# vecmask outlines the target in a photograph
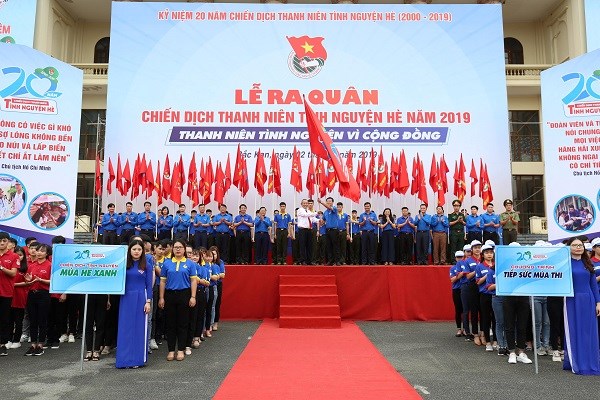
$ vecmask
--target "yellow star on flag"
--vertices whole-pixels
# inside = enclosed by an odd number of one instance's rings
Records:
[[[304,49],[305,53],[306,54],[310,52],[310,53],[314,53],[313,49],[314,45],[309,45],[308,42],[305,41],[304,45],[300,46]]]

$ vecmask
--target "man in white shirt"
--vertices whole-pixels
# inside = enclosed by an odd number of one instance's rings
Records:
[[[298,235],[299,245],[299,258],[300,264],[304,265],[311,264],[313,255],[312,236],[312,224],[317,214],[316,212],[308,209],[308,199],[302,199],[300,207],[297,212]]]
[[[25,194],[22,187],[21,183],[19,181],[15,182],[15,191],[16,189],[12,202],[12,214],[15,215],[19,213],[22,209],[24,207],[25,199]]]

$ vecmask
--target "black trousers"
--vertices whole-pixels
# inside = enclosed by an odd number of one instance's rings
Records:
[[[115,230],[104,230],[103,235],[103,244],[108,245],[115,245],[119,244],[118,242],[118,238]]]
[[[452,289],[453,302],[455,310],[455,321],[457,329],[461,329],[462,325],[462,314],[463,310],[461,298],[461,289],[459,288],[455,288],[457,289]]]
[[[126,229],[121,231],[121,243],[129,243],[130,238],[134,235],[134,229]]]
[[[208,235],[207,244],[207,248],[209,248],[215,245],[216,245],[216,236],[217,234],[213,232]]]
[[[472,334],[477,335],[479,331],[479,292],[476,283],[472,281],[461,286],[461,299],[463,310],[463,325],[466,334]],[[469,315],[471,324],[469,327]]]
[[[332,228],[326,230],[326,242],[327,260],[329,264],[334,264],[339,262],[340,254],[339,256],[338,237],[339,230]]]
[[[164,335],[165,331],[165,325],[164,310],[158,307],[159,293],[158,285],[155,285],[153,289],[153,312],[152,325],[151,338],[160,341]]]
[[[414,237],[412,233],[400,232],[399,240],[400,242],[400,262],[404,264],[411,264],[413,261],[413,255]]]
[[[388,262],[393,263],[395,254],[394,243],[394,230],[387,230],[382,232],[381,237],[381,243],[382,247],[381,254],[381,262],[384,263]]]
[[[83,329],[83,323],[84,299],[85,299],[84,295],[76,294],[68,294],[66,302],[66,313],[64,317],[65,325],[68,319],[68,329],[60,333],[70,333],[74,335],[82,333]]]
[[[50,305],[50,293],[46,290],[29,291],[27,302],[27,307],[30,323],[30,336],[32,344],[45,342],[47,334],[48,322],[48,316]]]
[[[517,242],[517,232],[516,228],[511,230],[503,230],[503,245],[507,245],[513,242]]]
[[[269,242],[270,238],[268,232],[255,232],[255,239],[256,246],[255,263],[257,264],[266,265],[268,258],[268,252]]]
[[[508,351],[514,351],[515,347],[522,350],[526,349],[526,338],[527,322],[530,310],[529,298],[524,296],[505,296],[503,302],[505,333]]]
[[[462,251],[465,243],[464,232],[460,231],[461,232],[450,232],[449,239],[449,252],[447,260],[451,260],[451,263],[454,264],[456,263],[455,258],[455,251]]]
[[[14,343],[18,343],[22,334],[23,326],[23,321],[25,310],[24,308],[14,308],[10,307],[10,316],[9,329],[13,329],[14,326],[14,332],[12,336],[12,340],[10,340]]]
[[[313,245],[312,230],[307,228],[299,228],[297,240],[299,241],[299,263],[305,264],[309,264],[313,262]]]
[[[0,297],[0,345],[6,345],[10,339],[11,333],[10,317],[12,297]]]
[[[350,252],[349,250],[350,257],[349,262],[353,265],[358,265],[361,261],[360,255],[361,243],[361,237],[360,233],[354,233],[356,234],[352,234],[352,240],[350,243]]]
[[[190,320],[190,327],[193,332],[192,337],[200,337],[203,333],[205,321],[205,315],[207,302],[205,290],[206,290],[204,286],[198,285],[197,292],[196,301],[196,305],[194,308],[195,313],[192,314],[192,318]]]
[[[196,248],[201,248],[199,247],[207,248],[208,238],[208,233],[205,231],[201,232],[196,232],[194,236],[194,243]]]
[[[363,265],[371,265],[375,264],[375,255],[377,243],[376,236],[373,231],[363,231],[361,234],[361,245],[362,259],[361,261]]]
[[[88,296],[88,304],[86,320],[86,333],[85,337],[86,351],[99,351],[105,340],[107,310],[108,296],[103,294],[93,294]],[[96,328],[94,340],[94,324]]]
[[[156,236],[155,230],[151,230],[141,229],[139,232],[140,235],[144,235],[148,237],[152,241],[154,241],[154,239]]]
[[[50,309],[48,319],[48,343],[58,343],[61,335],[66,332],[66,321],[65,317],[66,311],[66,302],[60,302],[60,298],[51,297],[50,302]]]
[[[300,257],[299,256],[299,241],[297,237],[297,233],[296,231],[296,236],[292,241],[292,255],[293,263],[298,265]]]
[[[173,352],[177,349],[179,351],[184,351],[187,344],[187,340],[189,325],[190,310],[189,303],[191,292],[190,288],[181,290],[165,290],[165,297],[166,333],[169,352]]]
[[[484,231],[483,234],[483,241],[492,240],[497,246],[499,243],[499,236],[497,232],[492,232]]]
[[[471,231],[467,233],[467,243],[469,244],[474,240],[482,241],[482,232],[475,231]]]
[[[549,343],[553,350],[559,350],[559,342],[564,343],[564,297],[547,297],[547,309],[550,325],[550,338]]]
[[[276,232],[275,244],[276,246],[276,254],[272,256],[274,264],[280,263],[281,264],[287,264],[288,235],[288,229],[277,229]]]
[[[318,236],[316,227],[311,230],[312,246],[312,258],[306,262],[315,264],[317,261],[317,250],[316,252],[317,246],[317,240]],[[322,262],[324,262],[324,256],[321,258],[323,258]]]
[[[229,263],[229,250],[230,234],[227,232],[223,233],[217,233],[216,240],[216,246],[218,247],[221,257],[221,258],[225,263]]]
[[[483,330],[486,343],[492,342],[492,339],[490,335],[490,328],[492,329],[493,335],[493,341],[496,341],[496,329],[495,318],[494,313],[492,307],[492,295],[490,294],[480,293],[480,303],[481,325],[481,330]]]
[[[418,264],[426,264],[427,262],[429,248],[430,238],[430,231],[417,231],[416,236],[416,258]]]
[[[106,313],[104,340],[103,345],[115,347],[117,343],[118,321],[119,310],[120,302],[120,296],[116,295],[111,295],[110,299],[111,307]]]
[[[186,230],[182,230],[184,231],[174,231],[173,234],[173,240],[182,240],[186,242],[187,245],[188,241],[188,231]]]
[[[339,263],[343,265],[346,264],[347,245],[348,241],[347,236],[348,235],[346,230],[338,230],[338,239],[339,259]]]
[[[236,238],[237,246],[236,244],[237,258],[237,262],[240,264],[246,264],[250,263],[251,259],[251,235],[249,230],[237,230],[236,234]]]
[[[215,302],[215,312],[214,321],[215,323],[219,322],[220,318],[220,308],[222,299],[223,287],[223,282],[218,280],[217,285],[217,298]]]
[[[171,239],[171,230],[159,230],[157,234],[157,238],[159,241],[165,239]]]

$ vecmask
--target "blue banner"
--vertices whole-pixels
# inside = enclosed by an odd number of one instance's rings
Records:
[[[571,259],[568,247],[502,246],[496,246],[496,294],[502,296],[560,296],[573,297],[573,286],[571,268]]]
[[[587,47],[587,51],[590,52],[600,48],[600,24],[598,24],[600,17],[600,1],[596,0],[585,0],[585,15],[586,25]]]
[[[125,275],[127,246],[100,245],[58,244],[54,246],[53,250],[50,292],[55,293],[80,294],[123,294],[125,289]]]
[[[15,43],[33,47],[36,11],[37,0],[0,0],[0,42],[7,43]]]

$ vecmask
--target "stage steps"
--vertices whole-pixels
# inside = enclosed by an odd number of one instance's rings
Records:
[[[280,304],[279,323],[280,328],[341,328],[341,320],[335,275],[279,275]]]

